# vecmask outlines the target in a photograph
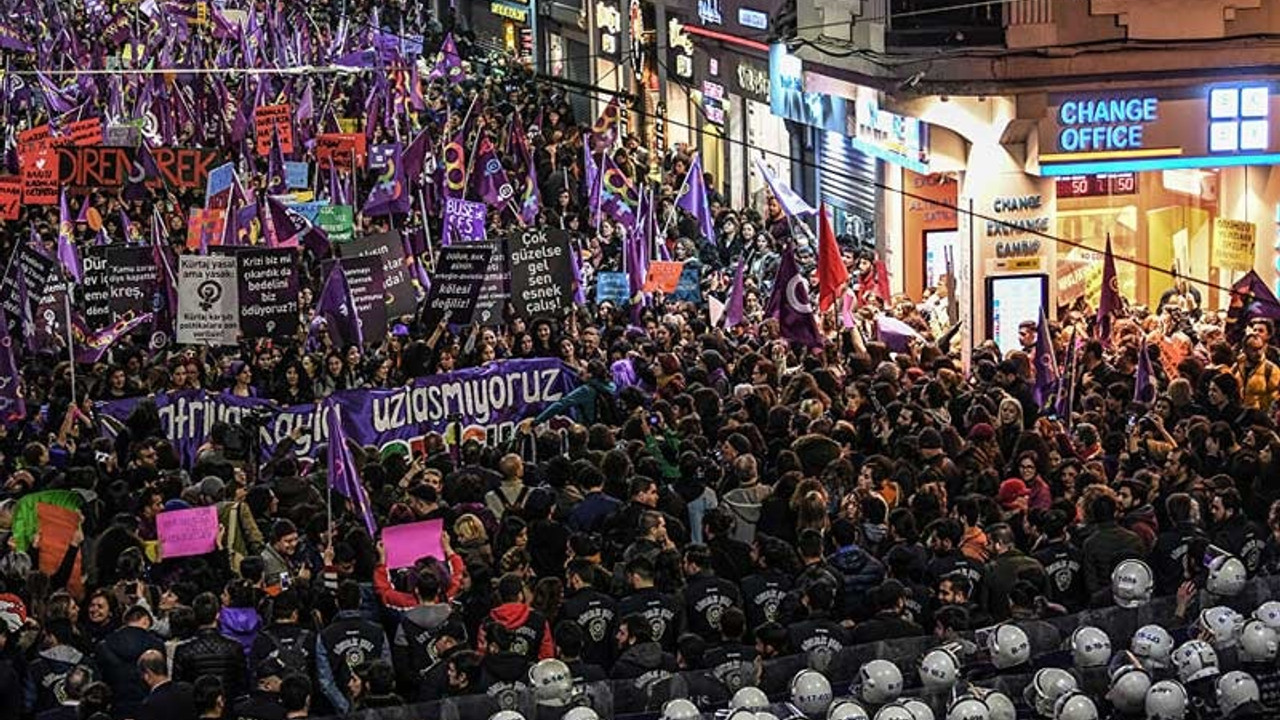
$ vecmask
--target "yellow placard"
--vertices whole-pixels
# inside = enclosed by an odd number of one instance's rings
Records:
[[[1212,252],[1213,264],[1220,268],[1236,271],[1249,271],[1254,265],[1256,234],[1256,224],[1248,222],[1221,218],[1216,218],[1213,224],[1213,241]]]
[[[342,133],[353,133],[357,132],[358,122],[357,118],[338,118],[338,124]]]

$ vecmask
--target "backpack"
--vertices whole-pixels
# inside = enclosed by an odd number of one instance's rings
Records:
[[[296,634],[286,637],[280,637],[267,631],[261,634],[271,642],[273,649],[267,657],[276,657],[291,671],[309,676],[311,672],[311,650],[314,646],[315,642],[313,633],[308,630],[303,630]]]
[[[493,490],[502,506],[504,515],[519,515],[523,508],[529,492],[529,486],[523,486],[514,501],[508,500],[507,495],[500,489]]]

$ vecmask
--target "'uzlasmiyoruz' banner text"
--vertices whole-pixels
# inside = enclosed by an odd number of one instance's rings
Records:
[[[415,445],[429,432],[444,432],[453,421],[461,423],[463,439],[474,438],[490,445],[510,439],[519,421],[537,414],[577,386],[579,378],[557,359],[501,360],[485,366],[421,378],[404,387],[390,390],[343,390],[332,396],[342,407],[342,417],[348,437],[362,445],[381,447],[397,440]],[[264,460],[297,425],[306,429],[297,451],[303,455],[312,455],[317,445],[328,441],[321,403],[282,406],[270,400],[197,390],[154,395],[165,435],[175,445],[185,466],[190,467],[215,422],[244,425],[253,418],[261,424],[260,447]],[[113,423],[124,422],[143,397],[98,403],[97,408],[109,432]]]

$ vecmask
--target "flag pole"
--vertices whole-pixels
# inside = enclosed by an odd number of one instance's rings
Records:
[[[66,336],[68,357],[70,373],[71,397],[73,406],[77,405],[76,381],[76,367],[73,338],[71,324],[71,306],[70,302],[71,284],[67,281],[64,296],[64,306],[66,329]]]
[[[424,234],[424,243],[431,266],[432,273],[436,271],[436,264],[432,246],[429,225],[429,219],[427,215],[423,188],[419,186],[418,191],[420,208],[422,213],[422,217]]]

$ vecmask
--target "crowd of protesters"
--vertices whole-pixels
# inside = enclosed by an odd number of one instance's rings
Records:
[[[658,711],[681,696],[709,713],[749,686],[776,700],[794,690],[788,658],[833,677],[845,650],[887,641],[926,648],[951,642],[971,681],[1038,665],[1024,657],[1009,666],[1006,628],[1025,633],[1089,610],[1171,597],[1173,636],[1216,640],[1214,604],[1228,605],[1244,579],[1280,574],[1280,441],[1276,421],[1280,376],[1270,319],[1228,325],[1183,281],[1152,310],[1131,306],[1100,339],[1090,313],[1067,311],[1044,329],[1062,370],[1061,403],[1034,396],[1038,326],[1025,324],[1017,350],[983,343],[962,359],[942,287],[918,303],[886,294],[882,266],[844,237],[854,322],[823,316],[825,346],[816,352],[787,341],[764,309],[783,248],[792,247],[808,272],[816,250],[770,196],[757,208],[728,208],[712,176],[708,186],[717,237],[712,241],[673,203],[690,163],[689,147],[655,153],[628,135],[614,151],[614,162],[638,184],[659,164],[659,226],[671,256],[697,264],[706,295],[725,298],[737,260],[745,261],[745,321],[728,330],[711,324],[705,308],[654,297],[640,310],[588,303],[545,317],[482,328],[423,327],[420,317],[399,318],[387,335],[359,346],[257,341],[234,348],[150,348],[125,338],[104,363],[72,369],[59,346],[21,356],[20,367],[29,416],[1,428],[0,532],[22,525],[19,501],[35,492],[68,490],[84,520],[63,557],[45,558],[40,535],[0,549],[0,717],[58,719],[304,718],[478,696],[467,718],[516,708],[563,666],[577,688],[604,681],[611,689],[607,717]],[[398,387],[413,378],[527,356],[559,358],[581,377],[580,388],[524,423],[508,446],[451,445],[428,432],[422,454],[352,448],[379,527],[440,518],[445,556],[389,572],[384,548],[342,498],[329,500],[324,462],[293,456],[287,443],[266,463],[238,461],[229,450],[241,429],[217,423],[192,466],[183,466],[152,402],[143,401],[114,438],[100,437],[94,402],[203,388],[297,405],[346,389]],[[570,229],[588,299],[596,272],[622,269],[624,227],[589,214],[581,148],[593,118],[575,116],[567,91],[499,55],[486,60],[459,30],[468,76],[463,82],[424,82],[423,125],[447,134],[480,96],[483,131],[498,145],[513,113],[531,130],[543,203],[535,224]],[[159,512],[216,505],[217,550],[202,556],[167,560],[156,541]],[[176,252],[186,252],[184,211],[201,200],[173,192],[131,202],[97,191],[89,199],[112,237],[124,237],[114,218],[162,213]],[[1258,618],[1272,634],[1270,658],[1249,665],[1226,651],[1246,625],[1238,614],[1213,666],[1276,679],[1275,614]],[[6,255],[33,230],[55,255],[56,220],[29,207],[3,234]],[[895,353],[871,329],[886,312],[919,336]],[[300,303],[305,333],[322,279],[309,249]],[[1110,717],[1142,717],[1103,685],[1089,700]],[[1139,353],[1147,352],[1155,397],[1134,402]],[[876,679],[863,670],[861,700],[872,709],[896,699],[867,691]],[[1221,705],[1236,718],[1264,712],[1247,699]],[[437,46],[444,27],[423,22],[427,47]],[[75,241],[87,247],[97,232],[79,222]],[[494,229],[514,222],[500,207],[488,219]],[[1220,708],[1205,701],[1190,711],[1210,720]],[[1035,646],[1038,658],[1057,649],[1056,636]],[[1083,639],[1061,635],[1079,661]],[[1172,671],[1143,662],[1154,682]],[[518,158],[507,156],[511,177],[524,177]],[[380,230],[392,221],[364,219],[364,231]],[[592,701],[578,692],[557,711]],[[1106,647],[1128,648],[1133,628]],[[335,102],[359,104],[340,86]]]

